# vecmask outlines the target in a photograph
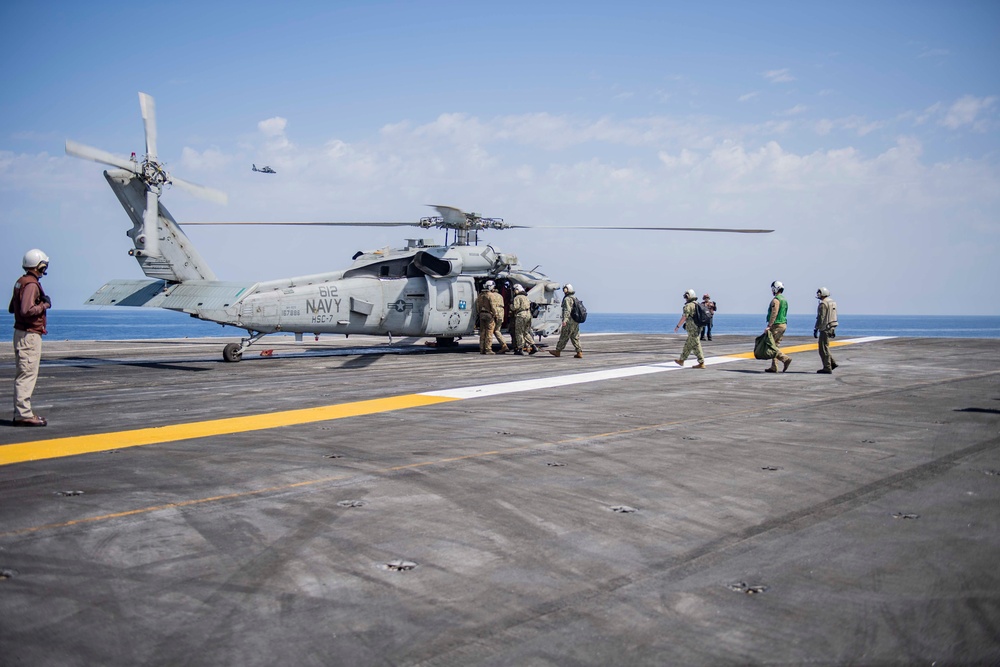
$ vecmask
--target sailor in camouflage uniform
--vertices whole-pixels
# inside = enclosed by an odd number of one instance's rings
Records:
[[[512,333],[515,355],[523,355],[525,350],[529,350],[529,354],[533,354],[538,351],[532,342],[530,303],[522,285],[516,284],[514,288],[514,297],[511,304],[511,312],[513,319]]]
[[[566,347],[567,343],[572,343],[576,351],[575,358],[582,358],[582,346],[580,345],[579,330],[579,323],[572,319],[571,314],[574,304],[576,300],[574,287],[568,283],[563,288],[564,296],[562,303],[562,326],[559,340],[554,351],[550,350],[549,353],[557,357],[561,356],[561,351]]]
[[[692,368],[705,369],[704,357],[699,337],[700,328],[694,321],[694,315],[697,305],[697,297],[694,289],[688,289],[683,296],[686,302],[683,308],[682,316],[675,327],[674,332],[683,326],[688,334],[680,358],[673,360],[679,365],[683,366],[685,361],[693,352],[696,356],[698,364]]]

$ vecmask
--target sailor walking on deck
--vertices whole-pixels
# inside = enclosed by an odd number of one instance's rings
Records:
[[[579,324],[572,316],[573,307],[578,298],[572,285],[568,283],[563,286],[564,296],[562,302],[562,320],[560,336],[555,350],[549,350],[550,354],[556,357],[560,356],[567,343],[572,343],[576,351],[575,358],[582,358],[582,347],[580,343]]]
[[[788,303],[783,294],[784,288],[780,281],[775,281],[771,283],[772,299],[769,305],[765,332],[770,331],[775,345],[779,346],[787,327],[787,315]],[[779,349],[769,368],[764,372],[777,373],[777,362],[781,361],[783,365],[782,372],[786,372],[791,363],[791,358],[783,353]]]
[[[822,287],[817,290],[816,297],[819,301],[817,315],[813,333],[814,337],[819,339],[818,351],[823,367],[816,373],[825,374],[831,374],[838,366],[830,352],[829,340],[835,337],[838,324],[836,303],[830,296],[830,292],[826,287]]]
[[[511,329],[515,355],[523,355],[526,350],[532,355],[538,350],[532,343],[530,303],[523,286],[516,283],[513,289],[515,295],[511,303],[512,324]]]
[[[680,319],[674,329],[675,334],[683,326],[687,332],[687,336],[683,350],[679,358],[673,360],[682,367],[690,354],[694,353],[699,363],[693,368],[705,369],[704,357],[699,336],[701,327],[694,322],[694,316],[697,305],[697,298],[696,293],[693,289],[689,289],[683,295],[685,302]]]

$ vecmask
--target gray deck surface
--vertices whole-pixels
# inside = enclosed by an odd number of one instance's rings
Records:
[[[119,448],[110,437],[105,451],[0,465],[0,665],[143,665],[1000,665],[1000,340],[893,339],[836,348],[839,368],[832,377],[819,375],[816,351],[798,352],[787,374],[764,374],[765,362],[750,360],[501,394],[297,425]],[[585,358],[480,356],[469,340],[457,353],[438,353],[418,343],[391,350],[376,339],[262,340],[237,365],[221,362],[222,339],[104,342],[47,342],[34,406],[51,421],[45,429],[14,428],[0,421],[0,456],[9,444],[317,407],[431,391],[666,363],[680,352],[682,336],[585,335]],[[719,336],[705,347],[709,357],[751,350],[750,336]],[[0,403],[12,405],[10,344],[0,348]],[[812,338],[786,338],[783,347],[813,343]]]

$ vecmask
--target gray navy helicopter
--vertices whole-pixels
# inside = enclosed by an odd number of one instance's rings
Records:
[[[532,330],[539,337],[557,333],[561,325],[561,284],[532,269],[523,268],[516,255],[479,242],[480,231],[540,227],[513,224],[446,206],[433,206],[439,215],[421,218],[416,222],[328,222],[184,223],[199,224],[343,226],[405,226],[445,230],[445,244],[436,244],[433,239],[409,239],[405,248],[357,252],[348,269],[261,282],[219,281],[176,221],[158,200],[165,186],[175,185],[205,199],[225,203],[224,193],[172,177],[157,158],[155,108],[153,97],[139,92],[146,142],[146,155],[127,159],[67,139],[66,153],[117,168],[103,174],[133,223],[127,234],[134,246],[129,251],[147,278],[111,280],[85,301],[89,305],[156,307],[185,313],[197,318],[246,330],[247,336],[224,347],[223,359],[237,363],[250,346],[269,333],[290,332],[300,341],[303,334],[329,334],[434,337],[439,348],[457,346],[457,340],[476,331],[475,301],[486,280],[493,280],[509,306],[515,284],[523,286],[532,305]],[[558,228],[765,233],[772,231],[759,229],[591,226]]]

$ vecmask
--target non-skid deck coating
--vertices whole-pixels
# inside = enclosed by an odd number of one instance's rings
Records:
[[[34,406],[51,421],[45,430],[0,426],[0,665],[248,664],[345,665],[876,664],[1000,662],[1000,361],[1000,340],[837,339],[838,371],[823,377],[812,338],[785,338],[794,361],[786,374],[764,374],[767,363],[750,359],[751,337],[719,336],[705,347],[708,370],[673,365],[683,336],[584,335],[585,358],[480,356],[473,345],[439,354],[418,342],[393,349],[374,338],[301,343],[264,339],[237,365],[220,361],[223,340],[47,342]],[[0,350],[0,401],[12,404],[10,347]]]

